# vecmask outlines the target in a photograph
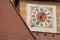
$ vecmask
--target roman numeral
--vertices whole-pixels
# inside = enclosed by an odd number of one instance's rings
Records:
[[[39,22],[36,22],[37,25],[39,25]]]
[[[47,25],[47,23],[44,24]]]
[[[41,25],[42,26],[43,26],[42,22]]]
[[[35,17],[35,15],[32,15],[32,17]]]
[[[33,21],[36,22],[35,18],[33,18]]]
[[[43,11],[46,12],[48,10],[46,9]]]
[[[37,13],[33,11],[34,15],[35,14]]]
[[[40,8],[40,11],[43,11],[43,8]]]
[[[51,16],[48,16],[49,19],[51,19]]]
[[[50,20],[47,20],[48,23],[50,23]]]
[[[36,7],[36,11],[39,12],[39,11]]]
[[[47,13],[47,15],[50,15],[50,13]]]
[[[34,27],[34,25],[31,25],[31,27]]]

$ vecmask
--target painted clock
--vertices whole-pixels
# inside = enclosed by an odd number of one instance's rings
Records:
[[[26,9],[27,15],[26,22],[30,30],[33,31],[44,32],[48,32],[57,33],[57,29],[56,18],[56,5],[52,5],[48,4],[50,5],[46,4],[39,4],[27,3],[26,5]]]
[[[32,13],[31,17],[32,15],[31,19],[32,17],[32,22],[35,23],[36,26],[43,27],[49,27],[51,24],[52,19],[52,15],[50,9],[46,8],[35,8],[32,12]]]
[[[25,21],[31,32],[32,31],[37,32],[35,31],[42,32],[47,32],[56,33],[60,33],[60,3],[58,2],[48,2],[44,1],[46,2],[40,1],[20,1],[19,4],[19,13],[24,21]],[[36,10],[37,8],[38,12],[34,10]],[[49,20],[48,22],[46,21]],[[44,12],[44,10],[45,10],[45,11]],[[36,13],[35,14],[35,12],[36,12]],[[42,14],[39,14],[40,13]],[[33,15],[34,15],[34,16],[33,17]],[[44,15],[44,16],[43,17],[43,15]]]

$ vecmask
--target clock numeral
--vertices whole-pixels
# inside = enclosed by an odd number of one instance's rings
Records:
[[[39,11],[36,7],[36,11],[39,12]]]
[[[32,17],[35,17],[35,15],[32,15]]]
[[[33,11],[34,15],[35,14],[37,13]]]
[[[42,26],[43,26],[42,22],[41,25]]]
[[[48,10],[46,9],[43,11],[46,12]]]
[[[34,27],[34,25],[31,25],[31,27]]]
[[[47,15],[50,15],[50,13],[47,13]]]
[[[36,22],[37,25],[39,25],[39,22]]]
[[[49,19],[52,19],[50,18],[52,17],[48,16]]]
[[[33,19],[34,23],[36,21],[34,17]]]
[[[48,23],[50,23],[50,20],[47,20]]]
[[[47,25],[47,23],[44,24]]]
[[[43,11],[43,8],[40,8],[40,11]]]

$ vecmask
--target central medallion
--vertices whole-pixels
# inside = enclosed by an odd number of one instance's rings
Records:
[[[42,12],[38,12],[40,13],[37,13],[36,17],[39,22],[45,22],[47,20],[47,16],[46,13]]]

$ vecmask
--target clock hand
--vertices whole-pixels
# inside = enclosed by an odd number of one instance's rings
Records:
[[[40,16],[40,20],[42,20],[42,16]]]
[[[44,15],[45,16],[42,12],[42,22],[43,20]]]
[[[42,16],[39,17],[42,18]]]

